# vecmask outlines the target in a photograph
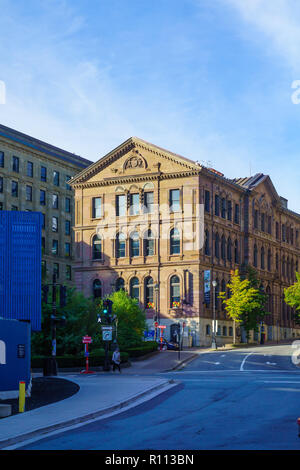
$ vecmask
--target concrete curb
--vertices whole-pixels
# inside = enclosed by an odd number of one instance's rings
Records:
[[[24,433],[20,435],[8,438],[9,439],[0,440],[0,450],[23,442],[36,437],[44,438],[50,433],[57,430],[66,428],[78,424],[94,419],[102,417],[102,419],[108,418],[110,414],[114,413],[114,415],[125,411],[127,407],[131,408],[139,405],[141,400],[146,401],[147,396],[150,395],[149,400],[179,385],[180,381],[168,380],[165,383],[152,386],[142,392],[112,406],[84,415],[72,419],[67,421],[45,426],[30,432]]]

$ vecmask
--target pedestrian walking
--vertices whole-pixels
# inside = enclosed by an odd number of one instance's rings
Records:
[[[116,349],[113,354],[112,359],[113,366],[113,370],[114,372],[117,367],[118,369],[121,374],[120,362],[121,364],[120,354],[119,349]]]

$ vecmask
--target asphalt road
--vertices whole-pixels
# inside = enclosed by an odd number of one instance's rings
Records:
[[[34,442],[21,449],[58,450],[100,450],[141,450],[175,450],[250,450],[300,450],[300,442],[296,420],[300,415],[300,368],[293,364],[291,357],[294,350],[289,346],[280,345],[241,350],[209,352],[201,355],[182,370],[166,374],[182,383],[173,391],[168,392],[140,406],[111,418],[99,420]]]

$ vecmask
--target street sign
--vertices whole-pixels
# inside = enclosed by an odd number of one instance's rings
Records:
[[[166,327],[166,325],[158,325],[157,328],[165,329]]]
[[[105,341],[111,341],[112,339],[112,327],[102,327],[102,339]]]
[[[82,339],[82,343],[87,344],[93,343],[92,342],[92,338],[88,336],[84,336]]]
[[[159,325],[158,322],[155,322],[154,325],[156,329]]]

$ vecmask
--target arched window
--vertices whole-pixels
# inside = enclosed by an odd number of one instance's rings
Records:
[[[224,234],[221,239],[221,259],[225,261],[226,259],[226,242]]]
[[[268,271],[271,271],[272,267],[271,264],[272,266],[272,260],[271,249],[268,249],[268,257],[267,259]]]
[[[133,257],[139,256],[140,250],[140,245],[139,236],[138,232],[133,232],[130,236],[130,256]]]
[[[148,230],[147,230],[144,236],[144,256],[153,256],[154,254],[154,242],[155,242],[153,233],[150,229]]]
[[[170,280],[170,305],[172,308],[181,306],[180,305],[180,280],[178,276],[177,275],[173,275]]]
[[[152,309],[155,307],[154,302],[154,285],[152,277],[147,277],[145,280],[145,308]]]
[[[230,261],[232,260],[232,244],[231,239],[229,236],[227,243],[227,260]]]
[[[220,255],[219,248],[220,241],[218,233],[216,233],[215,238],[215,257],[219,259]]]
[[[139,281],[137,277],[135,277],[130,280],[130,296],[135,299],[139,301]]]
[[[230,326],[229,329],[229,336],[233,336],[233,327]]]
[[[265,269],[265,251],[263,246],[261,249],[261,269]]]
[[[223,326],[223,336],[227,336],[227,327],[225,326]]]
[[[257,246],[255,243],[254,248],[254,258],[253,263],[256,268],[258,264],[258,257],[257,259],[258,253]]]
[[[205,255],[209,256],[210,254],[210,246],[209,231],[207,230],[205,230]]]
[[[97,298],[102,297],[102,288],[101,281],[99,279],[95,279],[93,283],[93,294],[94,298]]]
[[[210,325],[207,324],[206,327],[206,335],[210,335],[211,333],[210,332],[211,330]]]
[[[121,233],[118,233],[116,239],[116,258],[122,258],[126,256],[126,238],[125,234]]]
[[[178,229],[177,228],[173,228],[170,233],[170,253],[173,254],[180,254],[180,234]]]
[[[101,259],[102,257],[102,242],[101,238],[99,238],[97,234],[93,236],[92,243],[92,258],[95,259]]]
[[[234,249],[234,258],[235,258],[234,260],[237,265],[239,262],[239,253],[238,240],[235,240]]]
[[[116,291],[123,290],[121,289],[125,290],[125,282],[123,278],[118,278],[116,281]]]

